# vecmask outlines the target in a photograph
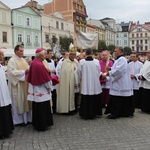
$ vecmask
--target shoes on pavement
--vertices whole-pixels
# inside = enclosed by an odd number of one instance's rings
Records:
[[[110,115],[106,117],[109,119],[116,119],[118,117],[112,116],[114,115]]]

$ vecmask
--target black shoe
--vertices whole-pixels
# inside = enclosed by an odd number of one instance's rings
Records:
[[[111,119],[116,119],[116,117],[112,115],[110,115],[106,118]]]
[[[71,111],[70,110],[69,115],[75,115],[77,113],[75,111]]]
[[[96,118],[101,118],[103,116],[101,115],[96,115]]]

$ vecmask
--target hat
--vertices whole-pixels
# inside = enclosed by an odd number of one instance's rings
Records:
[[[39,53],[43,51],[43,48],[38,48],[36,51],[36,53]]]
[[[59,82],[58,76],[54,75],[51,76],[53,86],[56,86],[54,85],[59,84],[60,80]]]
[[[76,54],[77,58],[81,53],[77,52]]]
[[[72,43],[71,43],[69,47],[69,53],[75,53],[76,55],[77,49]]]

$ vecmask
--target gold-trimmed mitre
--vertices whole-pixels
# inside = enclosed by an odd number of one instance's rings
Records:
[[[76,55],[77,49],[72,43],[71,43],[69,47],[69,53],[75,53]]]

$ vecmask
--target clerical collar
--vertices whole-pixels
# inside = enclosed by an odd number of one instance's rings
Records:
[[[46,57],[46,61],[49,63],[53,62],[50,60],[52,59],[47,58]]]
[[[75,60],[70,58],[68,58],[73,62]]]
[[[123,55],[123,54],[119,56],[116,58],[116,60],[125,55]]]
[[[84,59],[87,61],[93,61],[93,60],[92,56],[88,56]]]

